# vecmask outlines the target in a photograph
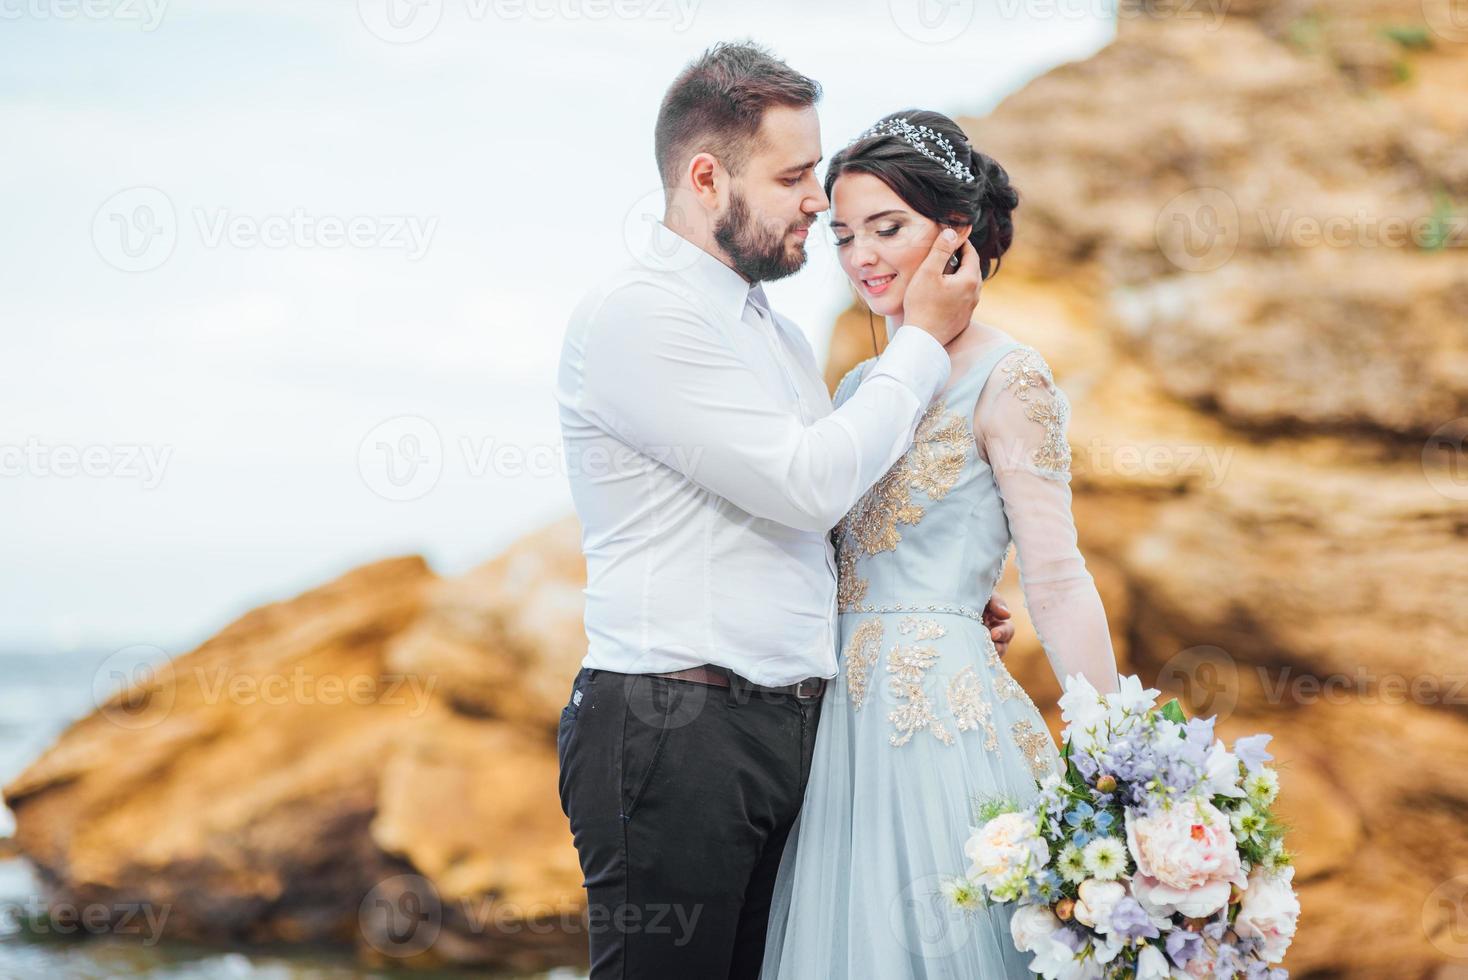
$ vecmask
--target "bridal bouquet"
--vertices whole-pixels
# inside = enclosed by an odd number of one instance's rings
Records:
[[[1157,689],[1144,689],[1136,676],[1121,677],[1120,691],[1102,696],[1081,674],[1068,676],[1062,700],[1064,775],[1049,775],[1027,809],[1001,798],[979,806],[979,825],[965,845],[969,873],[944,885],[948,900],[969,911],[990,904],[1015,903],[1010,932],[1019,951],[1034,954],[1029,969],[1048,980],[1187,980],[1191,978],[1278,980],[1288,974],[1278,966],[1294,935],[1299,906],[1292,883],[1294,871],[1281,826],[1270,809],[1279,789],[1264,733],[1237,739],[1231,752],[1213,734],[1214,718],[1186,720],[1176,699],[1156,708]]]

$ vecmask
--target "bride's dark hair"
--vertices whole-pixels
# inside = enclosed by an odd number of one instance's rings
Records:
[[[1001,258],[1013,242],[1012,213],[1019,203],[1018,191],[1011,186],[1007,172],[997,161],[972,147],[965,133],[950,117],[935,111],[911,109],[885,115],[880,123],[903,118],[914,126],[925,126],[944,137],[952,146],[958,163],[971,171],[976,179],[967,184],[895,133],[881,132],[861,138],[834,154],[828,166],[824,187],[829,200],[837,176],[855,171],[870,174],[881,180],[917,213],[942,225],[972,225],[969,239],[979,258],[985,280],[998,271]],[[947,154],[936,145],[926,144],[941,161]]]

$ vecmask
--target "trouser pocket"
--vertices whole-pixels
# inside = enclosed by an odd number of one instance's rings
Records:
[[[582,667],[573,682],[572,692],[560,715],[557,734],[558,774],[558,790],[563,811],[569,816],[568,793],[568,753],[579,725],[582,706],[590,695],[592,672]]]
[[[642,675],[629,675],[621,747],[621,786],[623,819],[630,819],[654,782],[670,729],[669,718],[671,701],[667,687],[669,679]]]

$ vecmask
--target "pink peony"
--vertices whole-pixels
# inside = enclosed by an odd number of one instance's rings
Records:
[[[1237,845],[1227,817],[1208,801],[1187,801],[1148,817],[1129,810],[1126,817],[1128,847],[1138,868],[1132,882],[1133,896],[1152,914],[1165,915],[1177,912],[1189,917],[1207,917],[1221,910],[1228,901],[1231,883],[1247,889],[1249,883],[1243,872]]]

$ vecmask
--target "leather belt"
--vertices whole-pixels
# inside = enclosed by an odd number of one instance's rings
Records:
[[[726,688],[731,687],[730,678],[735,678],[741,690],[760,693],[793,695],[799,699],[821,698],[825,688],[826,678],[809,677],[790,685],[778,686],[768,686],[756,684],[724,668],[713,665],[704,665],[672,672],[652,673],[647,675],[690,681],[697,683]]]

